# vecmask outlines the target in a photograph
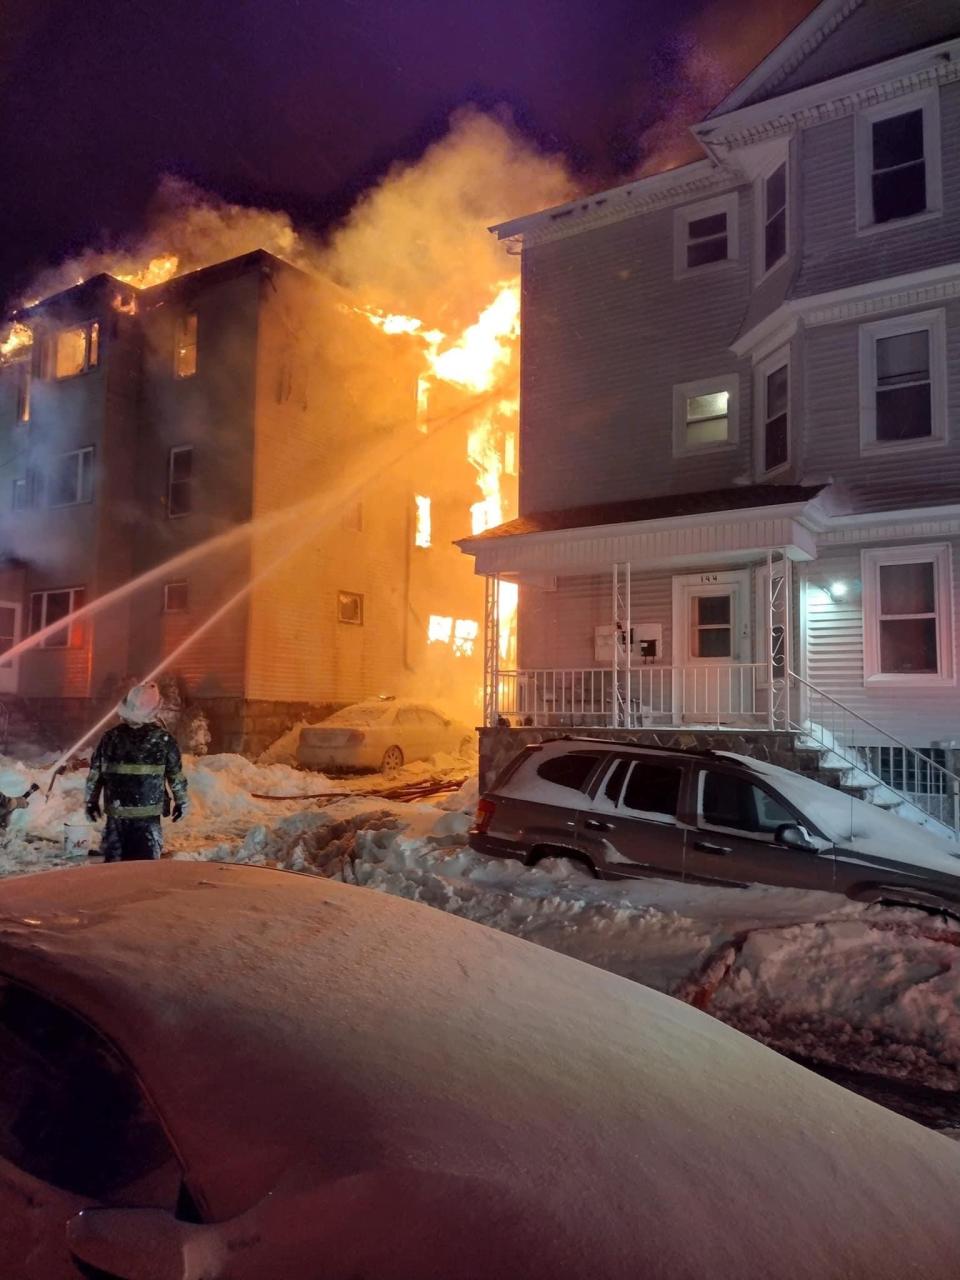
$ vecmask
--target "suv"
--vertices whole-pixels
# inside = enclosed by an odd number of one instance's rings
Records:
[[[519,858],[529,866],[545,857],[570,857],[604,878],[654,876],[743,887],[751,883],[840,892],[855,900],[904,903],[960,916],[960,848],[947,839],[795,772],[731,753],[632,746],[589,739],[564,739],[525,747],[481,798],[469,843],[478,852]]]

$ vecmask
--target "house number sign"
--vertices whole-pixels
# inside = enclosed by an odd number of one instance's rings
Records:
[[[699,578],[700,583],[703,584],[718,583],[720,580],[719,574],[713,573],[715,574],[701,574]]]

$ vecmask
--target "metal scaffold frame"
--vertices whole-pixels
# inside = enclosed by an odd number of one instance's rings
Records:
[[[612,591],[613,632],[612,659],[612,684],[611,727],[632,727],[631,661],[632,657],[631,592],[631,567],[628,562],[613,564]]]
[[[500,574],[485,576],[484,631],[484,723],[490,727],[496,726],[499,720],[500,642]]]
[[[784,549],[768,551],[767,562],[767,646],[769,702],[768,715],[770,729],[787,729],[790,723],[790,674],[792,666],[792,564]]]

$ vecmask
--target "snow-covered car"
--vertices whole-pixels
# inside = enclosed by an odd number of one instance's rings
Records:
[[[136,1280],[636,1280],[640,1277],[823,1280],[829,1276],[955,1280],[960,1249],[960,1146],[826,1082],[685,1004],[578,961],[416,903],[325,880],[248,867],[164,861],[80,868],[17,878],[0,884],[0,1261],[9,1280],[67,1280],[78,1275]]]
[[[917,825],[788,769],[731,753],[634,746],[588,739],[565,739],[524,748],[481,798],[469,843],[483,853],[519,857],[530,865],[547,856],[573,857],[603,877],[650,875],[738,886],[756,883],[838,892],[858,901],[903,903],[960,915],[960,846]]]
[[[466,723],[451,719],[434,705],[409,699],[379,698],[365,701],[340,709],[318,725],[302,728],[296,756],[301,766],[324,771],[376,770],[391,774],[408,762],[426,759],[438,753],[464,755],[475,749],[475,733]]]

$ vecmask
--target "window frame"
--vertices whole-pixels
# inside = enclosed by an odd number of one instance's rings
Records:
[[[176,580],[163,583],[163,602],[162,613],[167,614],[180,614],[189,612],[190,607],[189,600],[189,584],[187,580]],[[174,607],[170,605],[170,588],[183,588],[185,602],[182,606]]]
[[[793,231],[793,215],[791,206],[793,191],[793,176],[791,172],[791,159],[789,147],[783,147],[758,171],[755,179],[754,210],[755,241],[754,262],[754,289],[758,286],[791,259]],[[766,230],[769,220],[767,216],[767,186],[770,179],[783,166],[785,175],[784,234],[784,254],[770,265],[766,265]]]
[[[365,621],[364,614],[364,597],[363,593],[337,589],[337,619],[339,623],[352,626],[363,626]],[[358,617],[344,617],[344,604],[347,599],[359,601]]]
[[[182,445],[171,447],[168,454],[166,506],[167,519],[178,519],[194,514],[194,473],[193,456],[195,451],[193,445]],[[183,454],[190,454],[190,475],[188,480],[174,480],[174,458]],[[189,496],[189,506],[184,510],[173,511],[172,495],[175,484],[179,486],[187,485]]]
[[[740,255],[739,210],[739,192],[732,191],[695,204],[683,206],[674,210],[673,234],[674,258],[674,277],[678,280],[722,270],[739,261]],[[688,266],[687,251],[690,245],[689,234],[690,224],[703,218],[715,216],[721,213],[726,214],[727,254],[725,258],[697,266]]]
[[[27,634],[31,636],[37,634],[51,624],[47,616],[48,598],[52,595],[69,594],[67,617],[86,602],[86,586],[74,586],[43,589],[30,592],[27,615]],[[71,624],[64,623],[63,630],[67,631],[65,642],[55,642],[56,632],[46,638],[39,646],[41,650],[82,649],[86,647],[86,631],[82,621]],[[37,598],[41,600],[41,613],[39,626],[33,627],[34,613],[34,602]]]
[[[740,374],[736,372],[673,385],[673,416],[672,449],[674,459],[734,450],[739,444]],[[728,428],[726,441],[691,446],[687,442],[687,401],[700,395],[728,392],[727,418]]]
[[[43,489],[41,473],[34,467],[28,466],[22,476],[13,476],[11,510],[15,512],[34,510],[42,505],[42,495]],[[18,495],[21,491],[26,499],[22,502],[18,501]]]
[[[65,382],[77,377],[83,376],[99,366],[100,362],[101,327],[98,319],[94,318],[77,323],[58,326],[49,336],[46,349],[47,377],[56,382]],[[84,357],[82,367],[73,373],[58,374],[57,369],[57,351],[59,339],[62,334],[74,331],[84,331]]]
[[[892,317],[861,325],[859,331],[860,455],[881,455],[944,447],[948,441],[946,316],[944,308]],[[878,441],[876,437],[877,343],[880,339],[921,331],[927,330],[931,395],[931,432],[929,436],[899,441]]]
[[[794,416],[792,362],[792,353],[789,345],[778,349],[754,366],[755,468],[759,479],[778,475],[790,469],[793,461],[793,426]],[[767,413],[767,391],[769,378],[782,367],[787,369],[787,455],[785,461],[771,468],[766,466],[766,430],[769,420]]]
[[[76,471],[76,497],[68,501],[55,501],[55,486],[51,483],[48,506],[53,509],[60,509],[91,504],[94,499],[94,470],[95,446],[89,445],[78,449],[66,451],[56,455],[52,460],[55,467],[66,459],[73,457],[77,458]],[[87,486],[88,492],[84,497],[84,480],[85,476],[88,482]]]
[[[700,765],[695,787],[695,804],[693,817],[696,830],[726,834],[745,840],[754,840],[766,844],[773,844],[780,848],[786,847],[776,843],[776,831],[752,830],[709,823],[704,816],[704,797],[707,774],[720,774],[734,779],[738,784],[748,786],[772,799],[790,815],[793,822],[809,830],[812,824],[789,800],[759,778],[746,777],[732,770]],[[778,828],[789,823],[780,823]]]
[[[942,166],[942,142],[939,89],[935,87],[861,109],[856,115],[855,146],[856,234],[869,235],[914,225],[941,216],[943,211]],[[917,111],[922,110],[923,141],[927,208],[918,213],[881,222],[875,220],[873,204],[873,125],[878,122]]]
[[[897,686],[911,688],[953,686],[956,682],[954,648],[952,552],[949,542],[908,546],[869,548],[861,551],[863,652],[863,677],[865,687],[880,686]],[[932,563],[934,567],[935,607],[938,672],[895,673],[882,671],[880,661],[880,568],[886,565],[909,564]]]
[[[198,338],[199,328],[197,311],[186,311],[177,316],[174,326],[173,370],[175,379],[183,382],[197,375],[199,364],[199,353]],[[192,351],[192,367],[183,368],[182,363],[186,354]]]

